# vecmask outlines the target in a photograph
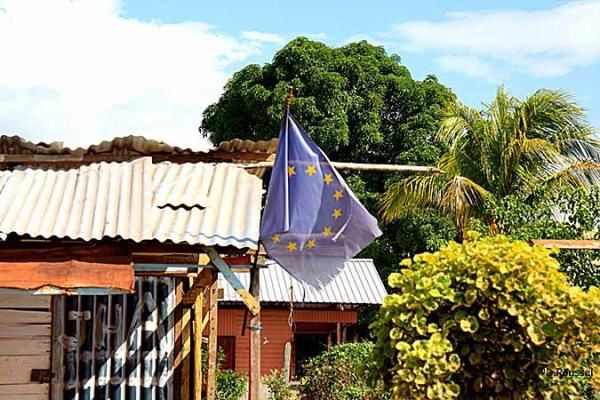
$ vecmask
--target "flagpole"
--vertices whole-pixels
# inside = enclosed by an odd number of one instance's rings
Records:
[[[285,103],[285,107],[286,113],[289,113],[290,107],[292,102],[293,94],[294,87],[290,85],[289,87],[288,85],[288,90],[286,99]]]
[[[262,328],[260,313],[252,317],[250,324],[250,328],[251,332],[250,337],[250,391],[250,400],[260,400],[261,398],[261,338]],[[260,301],[259,297],[260,293],[260,275],[259,266],[257,265],[258,255],[260,248],[260,243],[259,241],[258,250],[255,256],[254,264],[251,270],[250,289],[251,295]],[[289,85],[287,93],[284,110],[286,121],[285,123],[286,141],[288,136],[289,120],[287,117],[291,106],[293,95],[293,86]]]

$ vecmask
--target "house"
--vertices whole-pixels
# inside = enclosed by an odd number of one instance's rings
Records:
[[[303,361],[319,353],[333,344],[346,342],[354,339],[351,333],[357,322],[359,307],[380,305],[387,292],[371,259],[352,259],[347,262],[345,267],[330,283],[319,289],[304,285],[294,278],[275,262],[268,262],[260,271],[260,290],[262,334],[261,363],[261,375],[266,375],[272,370],[285,369],[285,347],[289,343],[289,369],[291,378],[299,374]],[[247,313],[238,294],[221,276],[218,285],[225,290],[219,306],[218,343],[225,353],[224,367],[245,373],[249,372],[250,362],[250,329]],[[249,283],[249,273],[237,272],[239,279],[246,287]]]
[[[170,399],[214,399],[217,345],[234,350],[230,358],[236,370],[247,371],[249,352],[244,347],[251,328],[240,299],[252,315],[260,307],[248,292],[248,272],[231,272],[236,259],[244,258],[246,268],[259,260],[258,238],[264,169],[239,165],[273,160],[276,141],[230,141],[206,152],[197,152],[138,137],[119,138],[86,148],[70,149],[59,143],[30,143],[18,137],[0,136],[0,363],[0,398],[12,400],[59,400],[107,398],[123,400]],[[352,260],[348,269],[322,291],[303,287],[273,263],[260,269],[262,296],[266,308],[263,317],[263,373],[283,366],[285,343],[290,342],[289,358],[297,362],[321,348],[310,347],[310,343],[330,344],[347,340],[356,321],[357,306],[380,303],[385,292],[371,261]],[[200,366],[203,352],[208,352],[207,380]],[[219,304],[217,270],[222,273],[220,281],[225,295]]]
[[[84,149],[68,149],[59,144],[29,143],[17,137],[0,137],[0,361],[0,397],[12,400],[98,398],[116,398],[124,400],[214,398],[215,387],[217,303],[217,270],[228,270],[227,258],[256,252],[263,189],[259,171],[250,172],[235,165],[240,162],[264,161],[272,156],[271,143],[232,142],[209,152],[193,152],[137,137],[121,138]],[[203,379],[199,366],[203,350],[203,334],[208,340],[208,379]],[[230,274],[234,287],[243,291],[241,284]]]

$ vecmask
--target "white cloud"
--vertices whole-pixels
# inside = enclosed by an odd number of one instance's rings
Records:
[[[505,64],[536,76],[558,76],[567,74],[574,68],[593,63],[600,60],[600,0],[571,2],[545,11],[498,10],[494,11],[451,13],[442,22],[416,21],[396,25],[393,30],[394,35],[402,41],[402,46],[405,50],[420,51],[435,51],[444,56],[473,57],[496,63]]]
[[[106,0],[0,0],[0,133],[21,135],[31,140],[63,140],[69,146],[90,144],[119,135],[138,134],[183,146],[206,147],[207,141],[201,140],[197,129],[203,108],[217,99],[228,76],[227,67],[259,52],[262,48],[256,36],[242,35],[241,39],[216,33],[210,25],[194,22],[176,23],[146,22],[124,17],[120,14],[119,2]]]
[[[244,31],[241,36],[245,39],[252,41],[264,43],[281,44],[285,42],[285,37],[281,35],[273,33],[254,31]]]
[[[489,82],[496,84],[500,81],[498,76],[493,67],[490,63],[486,62],[475,56],[441,56],[436,59],[436,61],[444,70],[455,72],[462,73],[472,77],[482,78]]]

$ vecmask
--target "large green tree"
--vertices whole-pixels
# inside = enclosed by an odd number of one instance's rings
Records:
[[[387,54],[384,49],[363,41],[336,48],[304,38],[296,38],[275,54],[272,62],[261,65],[249,65],[236,72],[227,84],[220,99],[204,111],[200,131],[214,143],[237,138],[259,140],[278,136],[288,85],[292,85],[295,91],[291,111],[311,136],[333,160],[398,161],[418,163],[434,163],[442,152],[434,137],[441,113],[454,98],[453,94],[432,76],[420,81],[414,80],[405,66],[401,65],[399,56]]]
[[[412,78],[407,68],[401,64],[399,55],[388,55],[383,48],[362,41],[335,48],[304,38],[296,38],[276,53],[272,61],[263,65],[248,65],[233,75],[219,100],[205,110],[199,131],[214,143],[235,138],[259,140],[278,136],[288,85],[294,85],[295,91],[291,111],[298,121],[330,158],[337,161],[348,160],[363,162],[394,163],[433,165],[444,151],[444,147],[435,137],[443,111],[455,100],[455,96],[432,75],[421,81]],[[426,250],[434,250],[447,239],[455,236],[453,221],[433,209],[423,215],[407,215],[396,221],[381,226],[385,234],[366,250],[364,255],[374,258],[383,277],[404,258]],[[346,175],[348,182],[362,202],[374,213],[387,182],[398,179],[397,175],[369,173]]]
[[[487,201],[496,201],[511,194],[525,200],[542,187],[549,191],[556,191],[566,187],[589,187],[600,182],[599,143],[593,136],[593,129],[585,120],[584,111],[563,92],[543,89],[522,100],[511,96],[501,87],[493,102],[480,111],[456,102],[451,105],[443,119],[437,137],[448,148],[436,165],[446,173],[440,176],[420,176],[403,179],[390,186],[382,202],[386,217],[391,220],[411,209],[433,207],[454,216],[460,232],[465,229],[470,218],[480,212]]]

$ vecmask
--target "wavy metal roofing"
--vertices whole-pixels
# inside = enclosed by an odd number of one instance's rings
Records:
[[[176,164],[168,162],[153,164],[149,156],[128,162],[118,163],[98,163],[67,170],[22,169],[10,171],[0,171],[0,233],[5,235],[10,233],[47,238],[53,237],[87,240],[118,237],[135,241],[150,240],[169,241],[180,243],[231,246],[242,248],[257,248],[262,187],[260,179],[231,164],[212,164],[198,163]]]
[[[187,148],[172,146],[161,141],[138,136],[117,137],[94,144],[86,148],[73,148],[65,147],[62,142],[53,142],[49,143],[41,142],[35,143],[18,136],[0,135],[0,154],[75,155],[103,154],[122,155],[143,155],[162,154],[185,155],[204,153]],[[210,149],[204,152],[223,152],[230,153],[234,152],[257,153],[274,154],[277,146],[277,138],[262,140],[257,141],[236,139],[222,142],[214,149]]]
[[[217,151],[234,152],[242,152],[261,153],[274,154],[276,150],[278,141],[277,137],[269,140],[263,140],[255,141],[249,140],[233,139],[228,141],[220,142],[216,149]]]
[[[303,284],[294,278],[275,262],[270,262],[267,267],[260,269],[260,303],[289,303],[291,298],[296,303],[303,304],[316,303],[363,304],[381,304],[387,292],[375,266],[371,259],[351,259],[345,263],[345,267],[341,271],[330,283],[319,289]],[[219,275],[219,284],[224,290],[223,302],[242,302],[241,298],[223,277]],[[245,287],[249,287],[250,276],[249,272],[236,272],[237,276]]]

